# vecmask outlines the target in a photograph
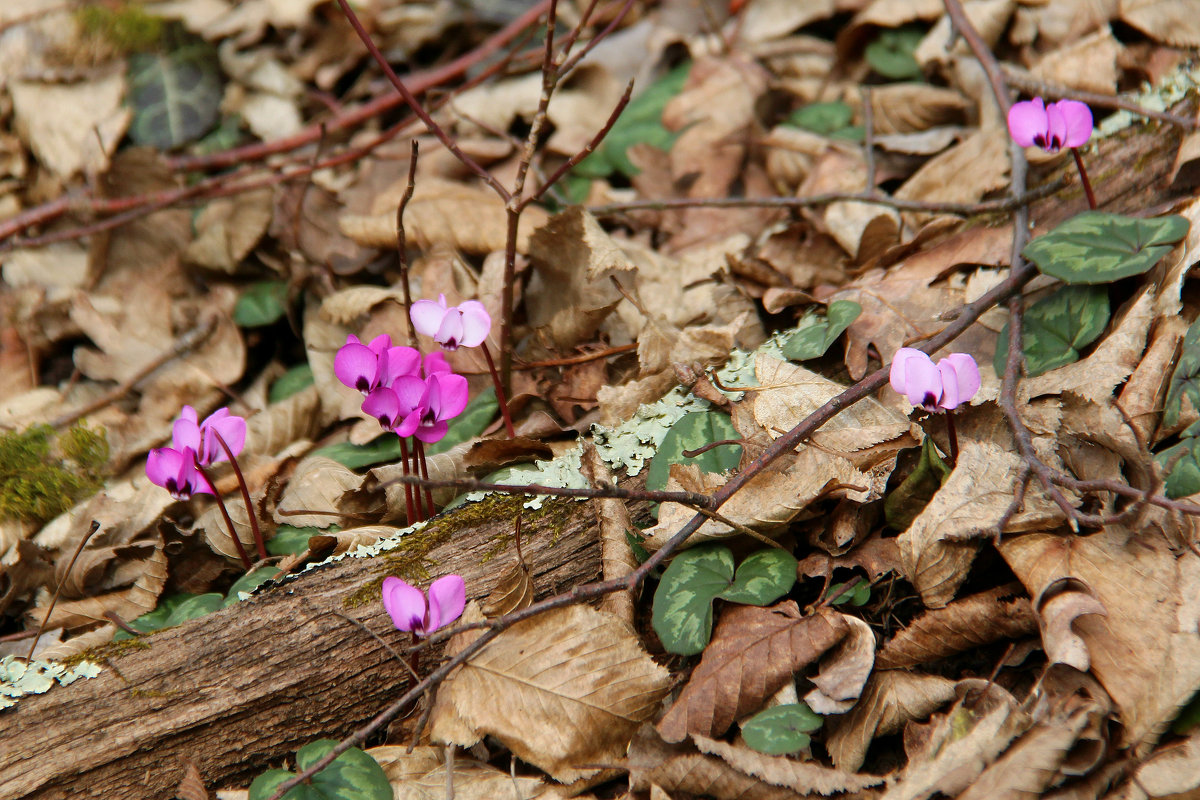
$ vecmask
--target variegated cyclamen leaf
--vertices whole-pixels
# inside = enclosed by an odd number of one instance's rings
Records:
[[[171,149],[195,140],[212,128],[219,116],[219,108],[223,93],[216,49],[197,37],[187,37],[187,41],[165,53],[139,53],[129,57],[130,104],[135,112],[128,134],[136,144]]]
[[[750,555],[738,566],[731,586],[719,595],[721,599],[747,605],[764,606],[774,602],[791,590],[796,580],[798,561],[785,550],[777,548],[760,550]]]
[[[1177,215],[1147,219],[1141,219],[1103,212],[1088,211],[1071,218],[1048,233],[1034,239],[1022,250],[1022,255],[1034,263],[1040,271],[1070,284],[1095,284],[1106,283],[1146,272],[1187,235],[1190,224],[1186,218]]]
[[[691,458],[686,457],[683,453],[702,448],[715,442],[741,438],[727,414],[714,411],[688,413],[675,422],[664,437],[648,468],[645,488],[652,490],[666,490],[671,464],[695,464],[705,473],[721,473],[738,467],[742,453],[742,446],[733,444],[713,447]]]
[[[811,743],[808,734],[821,728],[824,719],[804,703],[774,706],[755,715],[742,725],[742,733],[748,746],[760,752],[773,755],[786,755],[803,749]]]
[[[373,758],[358,748],[350,748],[339,756],[330,764],[307,781],[296,786],[283,795],[284,800],[391,800],[393,792],[385,772]],[[257,777],[249,788],[249,800],[264,800],[272,795],[281,784],[295,776],[291,771],[273,769]],[[323,739],[305,745],[296,754],[297,771],[304,771],[316,763],[339,744],[335,740]]]
[[[845,300],[836,300],[829,304],[824,314],[806,313],[797,326],[796,332],[791,335],[782,346],[782,353],[788,359],[794,361],[802,361],[823,356],[837,339],[862,313],[862,306],[856,302]]]
[[[1067,285],[1029,307],[1024,316],[1023,341],[1026,373],[1032,377],[1079,360],[1081,349],[1100,336],[1107,326],[1110,314],[1107,290],[1101,286],[1071,286]],[[1003,374],[1008,352],[1009,327],[1006,322],[998,338],[994,364],[997,374]]]
[[[1182,405],[1184,396],[1188,398],[1194,408],[1200,409],[1200,319],[1190,325],[1185,334],[1177,364],[1171,378],[1164,406],[1163,423],[1164,427],[1171,427],[1177,424],[1183,409]]]
[[[686,550],[675,557],[662,576],[653,601],[652,624],[665,649],[670,652],[685,655],[692,655],[701,652],[710,640],[713,620],[712,601],[729,587],[735,573],[733,556],[728,548],[716,544]]]

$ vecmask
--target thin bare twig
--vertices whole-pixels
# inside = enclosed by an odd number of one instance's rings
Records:
[[[71,558],[63,575],[57,585],[48,608],[37,630],[26,658],[26,662],[32,662],[37,643],[45,628],[50,618],[61,592],[63,586],[68,578],[73,567],[86,544],[99,529],[101,524],[97,521],[93,520],[87,533],[82,537]]]
[[[397,208],[397,248],[410,342],[414,348],[418,348],[417,332],[411,317],[412,297],[410,285],[406,235],[403,219],[405,210],[415,191],[415,176],[419,153],[418,141],[414,138],[411,142],[409,171],[406,188]]]

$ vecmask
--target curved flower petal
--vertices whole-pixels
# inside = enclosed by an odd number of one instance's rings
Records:
[[[490,332],[491,326],[491,318],[482,302],[469,300],[460,304],[458,308],[462,315],[463,333],[458,345],[466,347],[476,347],[485,341]]]
[[[1010,134],[1015,142],[1024,147],[1032,146],[1035,142],[1035,138],[1040,135],[1044,138],[1048,130],[1047,113],[1042,99],[1039,97],[1032,100],[1014,103],[1010,108],[1007,120]]]
[[[434,336],[440,327],[447,310],[443,294],[438,302],[426,299],[416,300],[410,308],[410,317],[416,330],[420,333],[427,336]]]
[[[399,437],[403,439],[418,433],[421,429],[422,409],[418,409],[403,417],[402,421],[392,430]]]
[[[452,369],[443,353],[439,351],[433,351],[425,356],[423,371],[426,378],[434,374],[452,372]]]
[[[361,407],[363,412],[378,420],[383,428],[390,430],[394,428],[401,414],[399,400],[394,390],[387,387],[379,387],[370,393],[363,402]]]
[[[201,449],[201,429],[196,420],[196,413],[193,407],[185,406],[179,418],[173,423],[172,432],[172,448],[181,451],[185,448],[189,448],[197,452]],[[187,412],[191,410],[190,419]]]
[[[420,421],[418,425],[414,426],[411,436],[413,435],[422,442],[428,444],[432,444],[442,440],[447,435],[449,426],[447,421],[442,420],[438,420],[431,423]],[[416,414],[412,416],[416,419]]]
[[[224,449],[213,434],[218,434],[235,457],[241,454],[244,447],[247,430],[246,420],[239,416],[231,414],[227,408],[222,408],[210,415],[201,426],[204,448],[201,460],[204,464],[215,463],[228,459]]]
[[[427,609],[425,596],[420,590],[393,576],[389,576],[384,579],[381,590],[383,604],[397,629],[404,631],[411,631],[421,634],[425,633],[424,624]]]
[[[151,482],[158,486],[166,488],[169,480],[175,480],[177,485],[183,462],[183,456],[180,451],[172,448],[157,448],[150,451],[147,458],[146,473]]]
[[[391,347],[391,339],[389,334],[380,334],[371,341],[367,346],[370,350],[378,356],[381,355]]]
[[[436,580],[429,587],[429,608],[427,634],[458,619],[464,611],[466,599],[465,583],[462,577],[456,574],[450,574]]]
[[[151,482],[166,489],[175,499],[184,500],[197,493],[214,493],[210,484],[194,466],[195,453],[189,448],[178,450],[171,448],[160,448],[149,451],[146,468],[147,475]]]
[[[896,352],[889,376],[892,387],[901,393],[905,394],[911,404],[933,410],[941,397],[942,391],[940,376],[937,368],[929,357],[921,351],[911,348],[902,348]]]
[[[923,352],[914,348],[903,347],[898,349],[894,355],[889,374],[889,382],[893,389],[899,393],[904,394],[908,391],[906,377],[908,364],[912,361],[930,361],[929,356]]]
[[[1067,135],[1067,123],[1057,104],[1052,104],[1046,108],[1047,118],[1047,131],[1043,141],[1038,144],[1049,153],[1056,153],[1064,146]]]
[[[368,394],[374,387],[379,356],[367,346],[356,342],[349,342],[338,350],[334,362],[335,375],[341,383],[364,394]]]
[[[1081,146],[1089,140],[1093,130],[1093,115],[1088,106],[1082,102],[1071,100],[1061,100],[1052,105],[1057,107],[1065,124],[1065,146],[1073,148]]]
[[[388,349],[385,354],[386,362],[385,368],[380,376],[380,385],[389,386],[397,379],[404,376],[415,376],[419,372],[421,361],[421,355],[415,348],[404,346],[395,346]]]
[[[456,350],[462,342],[464,329],[463,324],[463,314],[456,308],[451,308],[446,312],[438,329],[433,338],[438,343],[450,350]]]
[[[465,408],[469,399],[469,390],[468,383],[465,377],[452,373],[438,373],[429,378],[430,393],[428,405],[437,420],[447,420],[458,416]]]
[[[938,362],[938,366],[943,388],[943,395],[938,405],[942,408],[949,410],[969,401],[979,390],[981,383],[978,367],[973,357],[963,353],[952,353]]]
[[[393,383],[391,389],[397,397],[399,413],[406,416],[423,407],[424,400],[427,389],[427,385],[425,381],[414,376],[402,376]]]

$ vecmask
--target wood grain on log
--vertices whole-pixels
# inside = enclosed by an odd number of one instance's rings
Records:
[[[409,684],[406,671],[374,637],[332,611],[357,619],[397,649],[409,645],[409,636],[396,631],[379,601],[378,585],[388,573],[414,579],[424,570],[431,578],[454,572],[465,576],[469,597],[484,598],[514,557],[510,539],[520,498],[493,498],[435,521],[413,536],[410,546],[373,558],[352,558],[300,575],[296,580],[220,611],[112,650],[101,676],[25,698],[0,716],[0,791],[2,798],[170,798],[183,773],[185,757],[195,763],[209,788],[239,781],[243,784],[316,738],[343,738],[401,695]],[[523,549],[539,598],[597,578],[601,560],[592,504],[553,499],[540,511],[523,511]],[[439,660],[429,653],[422,662],[429,669]]]

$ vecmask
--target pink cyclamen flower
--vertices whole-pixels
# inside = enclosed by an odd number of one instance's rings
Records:
[[[445,297],[442,293],[437,301],[424,299],[414,302],[410,309],[410,317],[417,331],[432,338],[448,350],[456,350],[459,346],[476,347],[485,341],[490,331],[491,319],[484,305],[478,301],[468,300],[457,306],[447,307]]]
[[[219,434],[235,457],[240,454],[244,447],[247,429],[245,418],[230,413],[227,407],[220,408],[199,424],[196,410],[191,405],[185,405],[173,426],[172,445],[177,452],[189,449],[198,455],[200,464],[207,465],[229,459],[214,434]]]
[[[201,493],[214,494],[212,487],[196,467],[196,454],[192,449],[186,447],[181,450],[170,448],[160,448],[151,450],[148,456],[146,467],[147,476],[154,484],[164,488],[177,500],[186,500],[194,494]]]
[[[1062,147],[1074,148],[1085,144],[1091,136],[1093,125],[1093,116],[1088,106],[1082,102],[1070,100],[1061,100],[1046,106],[1039,96],[1032,100],[1014,103],[1010,109],[1007,120],[1010,133],[1015,142],[1023,147],[1036,146],[1050,153],[1057,153]]]
[[[398,378],[389,386],[380,387],[372,391],[363,402],[361,407],[363,412],[376,419],[385,430],[390,430],[402,438],[413,435],[420,423],[424,407],[422,403],[427,387],[425,381],[417,377],[405,375]]]
[[[413,375],[419,370],[421,359],[419,352],[408,346],[391,346],[390,336],[382,334],[365,346],[355,335],[348,335],[346,344],[339,348],[334,361],[335,376],[345,385],[367,395],[382,386],[390,386],[395,379],[404,375]]]
[[[431,444],[441,440],[448,432],[448,420],[458,416],[465,408],[468,402],[468,382],[463,376],[451,373],[434,373],[427,378],[425,391],[420,401],[420,412],[419,425],[409,432],[424,443]],[[397,434],[402,436],[409,435],[398,429]]]
[[[895,353],[890,372],[890,384],[898,392],[904,394],[912,405],[922,407],[931,413],[940,409],[951,410],[971,399],[981,386],[980,374],[976,362],[969,354],[953,353],[942,359],[935,365],[928,355],[921,351],[911,348],[901,348]]]
[[[418,636],[427,636],[436,630],[459,619],[465,607],[465,582],[461,576],[453,574],[435,580],[429,588],[427,601],[425,593],[395,576],[385,577],[382,586],[382,600],[397,629],[412,632]]]

